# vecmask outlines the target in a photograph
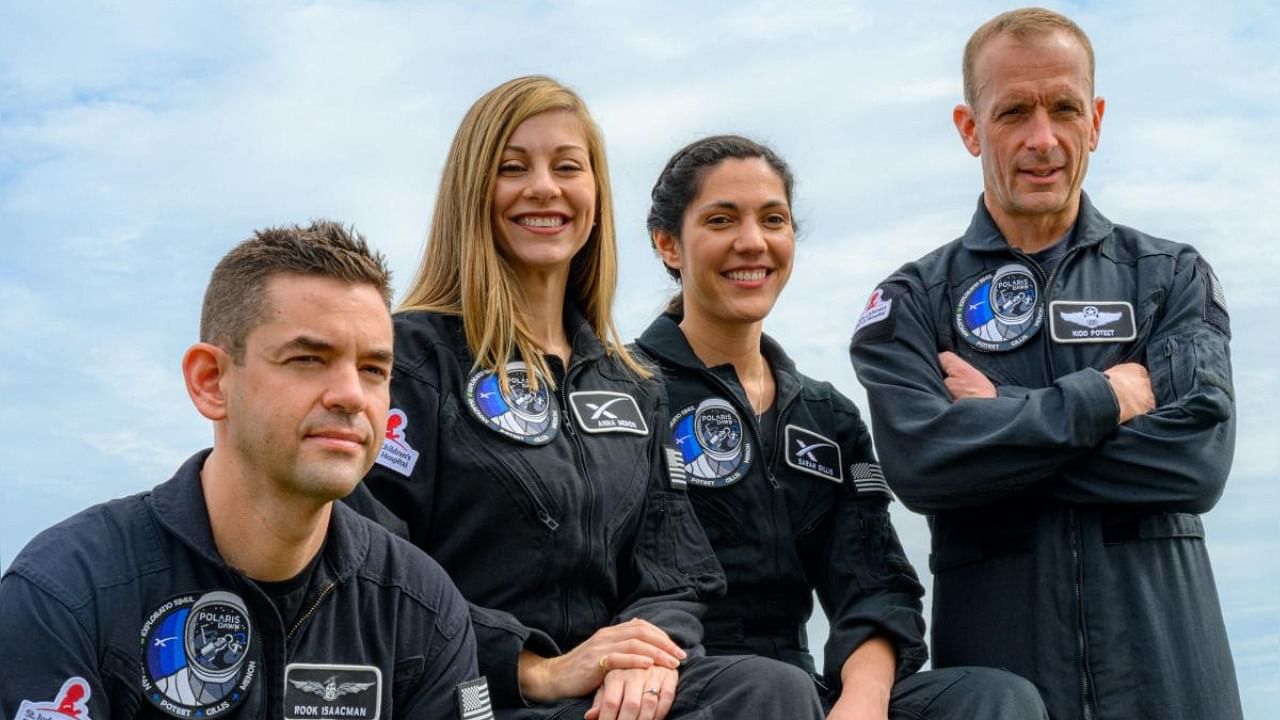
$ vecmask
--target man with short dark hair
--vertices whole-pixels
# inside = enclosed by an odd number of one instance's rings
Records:
[[[965,99],[952,116],[966,149],[981,160],[985,190],[965,235],[897,271],[874,291],[855,328],[850,354],[869,398],[878,449],[888,481],[907,506],[930,517],[934,582],[932,645],[935,666],[984,665],[1004,667],[1035,682],[1054,719],[1219,720],[1242,717],[1237,686],[1199,516],[1214,506],[1226,481],[1234,445],[1234,404],[1229,357],[1229,321],[1220,283],[1198,251],[1108,221],[1081,190],[1090,153],[1097,147],[1105,103],[1093,90],[1093,53],[1087,37],[1070,19],[1032,7],[1001,14],[978,29],[964,51]]]
[[[214,423],[214,448],[196,454],[168,481],[147,492],[87,509],[39,535],[23,550],[0,581],[0,717],[25,720],[152,717],[207,718],[431,718],[487,716],[486,687],[477,677],[474,640],[465,603],[442,569],[420,551],[335,500],[347,495],[370,468],[379,450],[388,410],[392,343],[389,278],[382,257],[371,252],[361,237],[331,222],[261,231],[221,259],[208,285],[199,341],[184,354],[182,368],[188,392],[198,411]]]

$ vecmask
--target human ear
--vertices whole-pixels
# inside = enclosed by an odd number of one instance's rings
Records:
[[[190,347],[183,356],[182,369],[188,394],[196,408],[204,417],[214,421],[225,419],[227,415],[227,405],[226,390],[223,382],[232,363],[232,359],[224,349],[210,343],[200,342]]]
[[[679,241],[675,236],[665,230],[655,230],[652,234],[652,240],[657,251],[664,264],[669,268],[678,271],[682,269],[681,250]]]
[[[1094,109],[1090,140],[1090,151],[1096,150],[1099,142],[1101,125],[1105,107],[1105,99],[1101,97],[1094,98]]]
[[[959,104],[953,110],[953,122],[967,150],[975,157],[980,156],[981,147],[976,129],[976,116],[973,108],[965,104]]]

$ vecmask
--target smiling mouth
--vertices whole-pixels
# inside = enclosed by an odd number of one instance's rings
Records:
[[[562,216],[540,216],[524,215],[515,219],[516,223],[523,226],[537,228],[550,228],[559,227],[567,223],[568,219]]]
[[[762,280],[767,276],[770,271],[766,269],[755,269],[753,270],[736,270],[724,272],[724,276],[732,280],[741,281],[755,281]]]

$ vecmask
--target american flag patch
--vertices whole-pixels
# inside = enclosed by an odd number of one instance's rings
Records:
[[[456,686],[456,693],[459,709],[459,715],[462,720],[493,720],[495,716],[490,701],[489,691],[486,677],[481,677],[475,680],[460,684]]]
[[[892,499],[892,494],[885,480],[881,467],[878,463],[861,462],[850,465],[850,477],[853,481],[858,493],[880,494]]]
[[[687,483],[683,456],[678,448],[664,447],[667,470],[670,488],[676,490],[687,490]]]

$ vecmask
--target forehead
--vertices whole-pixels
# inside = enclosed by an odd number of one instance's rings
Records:
[[[270,277],[265,286],[265,302],[258,324],[249,334],[250,344],[256,339],[263,342],[288,341],[299,335],[306,335],[337,342],[356,337],[360,343],[389,348],[391,343],[391,321],[390,314],[377,288],[367,283],[353,283],[322,276],[279,273]]]
[[[693,202],[694,205],[721,200],[732,200],[777,201],[786,202],[786,190],[781,178],[764,158],[728,158],[706,170],[700,179],[698,192]]]
[[[1006,33],[999,34],[984,45],[977,56],[974,65],[979,101],[1012,93],[1056,91],[1076,94],[1086,98],[1090,93],[1088,54],[1075,37],[1065,31],[1056,30],[1022,38]]]
[[[528,117],[518,125],[508,140],[506,150],[517,148],[527,151],[536,151],[552,150],[568,146],[589,150],[589,143],[584,123],[576,114],[569,110],[550,110]]]

